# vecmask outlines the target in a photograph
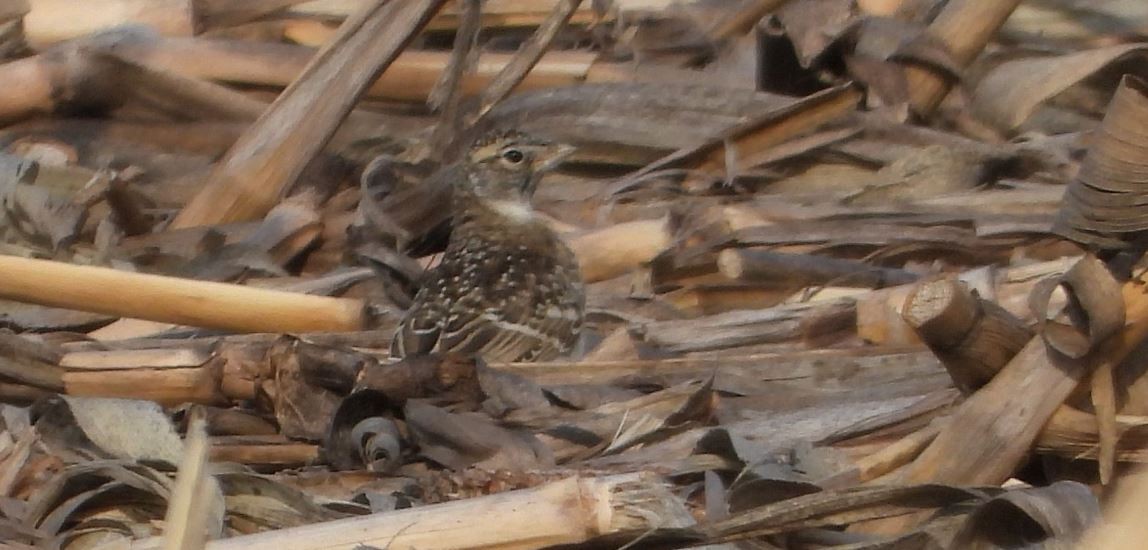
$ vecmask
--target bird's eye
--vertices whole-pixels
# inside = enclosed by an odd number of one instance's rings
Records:
[[[515,149],[507,149],[501,153],[502,158],[511,164],[518,164],[524,161],[525,157],[522,151]]]

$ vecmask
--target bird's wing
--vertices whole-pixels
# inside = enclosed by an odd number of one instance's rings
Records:
[[[566,280],[559,275],[544,275],[540,278],[532,277],[529,283],[513,289],[495,289],[496,301],[479,308],[466,308],[462,311],[451,311],[440,336],[441,349],[466,354],[480,355],[493,362],[529,361],[551,359],[570,349],[581,327],[581,295],[570,296],[565,290]],[[558,293],[553,285],[561,285]]]
[[[584,300],[581,283],[574,268],[557,269],[551,264],[527,266],[540,259],[529,254],[519,256],[503,253],[475,254],[465,262],[451,256],[449,255],[430,273],[396,332],[392,345],[392,357],[435,352],[449,352],[464,355],[479,355],[492,362],[548,360],[570,350],[581,328]],[[476,268],[475,261],[485,262]]]
[[[431,353],[437,349],[439,342],[442,325],[445,318],[445,301],[443,296],[447,289],[440,280],[430,276],[423,284],[403,318],[396,329],[391,344],[390,353],[392,357],[400,358],[412,355],[421,355]]]

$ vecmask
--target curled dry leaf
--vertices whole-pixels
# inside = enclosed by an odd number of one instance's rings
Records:
[[[383,392],[370,389],[362,389],[352,393],[341,402],[332,420],[324,441],[323,456],[334,470],[348,470],[373,466],[386,466],[385,471],[397,460],[402,441],[396,429],[393,433],[385,423],[393,423],[391,419],[399,409],[400,404],[392,400]],[[376,433],[385,434],[379,443],[386,443],[384,460],[380,465],[374,462],[380,458],[377,453],[368,451],[368,446],[374,446],[373,440]]]
[[[1144,175],[1148,170],[1148,83],[1134,76],[1125,76],[1110,103],[1102,123],[1097,129],[1078,176],[1068,187],[1053,230],[1083,245],[1104,251],[1112,251],[1132,248],[1131,253],[1138,257],[1145,245],[1138,242],[1148,227],[1148,190]]]
[[[1038,320],[1041,335],[1048,345],[1066,356],[1077,359],[1083,357],[1122,328],[1125,322],[1125,310],[1120,285],[1101,261],[1094,256],[1086,255],[1061,277],[1043,281],[1035,288],[1031,297],[1031,307]],[[1054,292],[1062,288],[1068,300],[1064,315],[1048,310]]]
[[[159,405],[150,401],[104,398],[60,396],[41,401],[34,409],[35,425],[49,446],[62,455],[125,459],[178,464],[183,451],[182,443],[171,421]]]
[[[372,417],[359,422],[352,428],[350,436],[351,441],[360,443],[360,454],[363,462],[369,471],[390,473],[402,465],[402,453],[404,440],[398,426],[394,420],[381,417]]]
[[[72,465],[49,481],[30,499],[22,520],[55,540],[62,547],[83,548],[87,546],[69,546],[87,534],[124,539],[140,539],[159,535],[174,483],[170,474],[128,461],[103,460]],[[213,475],[224,497],[221,506],[228,536],[334,520],[352,515],[346,510],[362,511],[349,503],[339,511],[321,505],[313,498],[298,490],[263,477],[243,472],[218,472]],[[144,542],[143,547],[154,547]],[[215,515],[217,525],[221,518]]]
[[[973,93],[972,105],[973,113],[982,120],[1006,132],[1015,131],[1025,123],[1042,104],[1108,66],[1121,60],[1148,55],[1148,46],[1141,43],[1132,43],[1078,52],[1060,56],[1019,59],[1003,63],[992,70],[980,80]]]
[[[1096,497],[1086,485],[1071,481],[1059,481],[1048,486],[1009,491],[985,502],[971,513],[949,547],[990,550],[1034,547],[1053,548],[1071,548],[1091,525],[1100,520],[1100,508]]]
[[[91,529],[127,534],[133,538],[158,534],[158,525],[163,519],[173,483],[168,476],[156,470],[130,461],[103,460],[69,466],[43,486],[29,501],[24,521],[49,535],[65,540],[71,535]]]

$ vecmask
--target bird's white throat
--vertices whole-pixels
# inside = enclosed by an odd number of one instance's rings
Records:
[[[534,219],[534,213],[532,207],[528,202],[521,200],[488,200],[487,204],[497,213],[511,221],[517,223],[524,223]]]

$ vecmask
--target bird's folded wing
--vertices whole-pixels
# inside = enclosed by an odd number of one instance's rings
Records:
[[[539,303],[524,295],[521,299],[508,301],[500,310],[490,309],[452,317],[440,335],[439,347],[443,351],[481,355],[488,361],[495,362],[528,361],[551,359],[571,348],[572,336],[580,324],[580,316],[575,308],[564,308],[557,304]]]
[[[416,301],[397,328],[391,343],[390,353],[392,357],[400,358],[415,355],[422,355],[433,352],[437,347],[440,339],[439,314],[438,309],[431,304]]]

